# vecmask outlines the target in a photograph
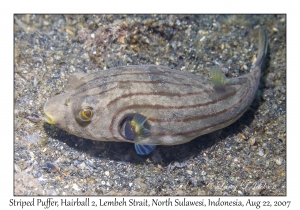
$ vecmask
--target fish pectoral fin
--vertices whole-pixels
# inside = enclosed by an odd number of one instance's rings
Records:
[[[156,145],[146,145],[135,143],[135,149],[137,153],[137,154],[142,155],[147,155],[153,151],[155,149]]]
[[[138,134],[137,139],[137,141],[142,141],[146,139],[151,136],[151,134],[150,130],[146,129],[148,128],[142,127],[141,127]]]
[[[136,113],[138,114],[135,114],[131,122],[131,125],[133,128],[135,136],[135,141],[141,141],[147,138],[151,135],[151,133],[149,129],[145,127],[145,122],[147,121],[147,117],[143,115]]]
[[[147,118],[147,117],[141,114],[137,113],[136,113],[133,118],[133,122],[134,120],[137,124],[142,125],[146,122]]]
[[[225,85],[227,81],[227,80],[226,76],[222,73],[222,70],[220,66],[215,66],[211,68],[209,73],[211,82],[212,84],[216,90],[220,90],[224,91],[225,89]]]

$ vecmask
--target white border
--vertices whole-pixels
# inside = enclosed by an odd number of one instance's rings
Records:
[[[299,134],[296,129],[299,129],[299,110],[300,104],[299,93],[300,87],[298,87],[300,77],[299,58],[299,6],[286,1],[284,2],[254,0],[250,1],[222,1],[218,0],[208,1],[201,1],[177,0],[170,1],[156,0],[148,1],[136,0],[132,1],[128,0],[99,1],[59,1],[55,0],[47,1],[21,1],[19,0],[8,3],[1,3],[0,23],[1,29],[1,36],[0,40],[1,46],[1,65],[0,69],[1,75],[1,117],[1,146],[2,150],[0,154],[1,165],[0,192],[0,208],[9,207],[9,203],[9,199],[13,198],[13,143],[13,14],[18,13],[125,13],[211,13],[215,14],[222,13],[287,13],[287,58],[289,71],[287,73],[287,99],[288,103],[287,110],[287,173],[287,197],[251,197],[252,200],[291,200],[292,203],[289,209],[295,209],[300,208],[298,194],[300,187],[297,178],[299,172]],[[235,200],[236,197],[222,197],[222,200]],[[189,197],[189,200],[201,200],[202,197]],[[14,197],[18,199],[30,200],[30,197]],[[243,200],[247,200],[248,196],[236,199]],[[173,207],[161,207],[164,208],[175,208]],[[21,207],[10,207],[16,209]],[[204,197],[206,200],[210,197]],[[218,197],[212,197],[213,200]],[[80,207],[74,207],[76,210]],[[124,207],[128,209],[133,207]]]

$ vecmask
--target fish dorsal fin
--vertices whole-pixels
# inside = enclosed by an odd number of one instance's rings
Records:
[[[227,80],[226,76],[222,73],[222,70],[220,66],[215,66],[211,68],[209,73],[211,82],[212,84],[216,90],[220,90],[224,91],[225,89],[225,85],[227,81]]]
[[[85,78],[87,74],[83,72],[77,72],[79,73],[75,73],[69,77],[67,83],[67,87],[65,88],[65,92],[68,92],[75,89],[82,83],[84,76]]]

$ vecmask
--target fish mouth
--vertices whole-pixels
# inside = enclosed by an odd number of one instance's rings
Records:
[[[54,118],[49,115],[50,114],[45,113],[45,117],[44,118],[46,122],[52,125],[56,124],[54,123],[56,122],[52,119]]]
[[[46,111],[47,109],[48,100],[44,105],[43,109],[44,115],[44,121],[45,121],[50,124],[53,125],[55,124],[55,122],[53,118],[53,116],[52,116]]]

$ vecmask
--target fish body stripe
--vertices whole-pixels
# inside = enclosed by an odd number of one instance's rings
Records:
[[[111,75],[105,76],[96,76],[101,73],[96,72],[91,74],[86,77],[82,77],[83,83],[75,87],[77,90],[71,95],[74,96],[93,88],[98,88],[109,84],[118,83],[127,83],[131,82],[140,83],[165,83],[179,85],[189,85],[199,87],[203,81],[201,78],[197,79],[197,75],[196,77],[192,77],[191,75],[179,71],[168,69],[170,68],[165,68],[166,72],[159,71],[131,72],[120,72],[119,74],[116,68],[112,68],[111,70],[100,71],[102,72],[109,71]],[[143,79],[138,77],[142,75],[145,79],[149,79],[149,77],[153,77],[155,75],[159,75],[155,81],[140,80]],[[124,76],[132,77],[140,79],[134,81],[130,79],[128,80],[124,80]],[[140,66],[131,66],[129,70],[133,71]],[[188,83],[182,83],[183,75]],[[178,82],[172,82],[168,81],[168,77],[170,80],[171,75],[173,80]],[[113,80],[109,82],[103,82],[103,80]],[[150,68],[154,67],[151,64],[149,67]],[[95,84],[95,86],[91,86],[90,84]],[[118,73],[112,73],[116,71]],[[180,77],[174,77],[178,75]],[[118,80],[118,76],[120,79]]]
[[[124,130],[122,124],[130,122],[130,116],[143,116],[145,127],[138,125],[148,133],[142,138],[137,138],[131,143],[169,145],[181,144],[191,140],[196,137],[225,127],[237,120],[247,109],[253,101],[260,82],[261,67],[267,53],[267,36],[265,30],[259,29],[259,48],[256,62],[248,74],[234,78],[225,78],[220,67],[215,67],[211,73],[211,82],[208,76],[200,76],[186,72],[178,71],[164,66],[148,65],[122,66],[96,72],[84,73],[77,73],[70,77],[64,93],[57,95],[46,102],[44,106],[44,111],[48,122],[71,133],[80,137],[103,141],[129,141],[123,134]],[[80,117],[83,110],[91,110],[91,119],[83,121]],[[129,134],[129,129],[125,130]]]
[[[227,93],[221,94],[221,97],[219,97],[214,100],[202,103],[197,103],[190,105],[158,105],[144,104],[127,106],[120,109],[115,113],[110,124],[110,129],[111,135],[115,138],[119,134],[114,131],[115,124],[120,123],[117,119],[121,117],[123,113],[127,110],[138,110],[142,109],[151,110],[158,112],[160,110],[167,110],[178,109],[187,110],[191,111],[192,108],[196,109],[200,107],[211,105],[219,104],[223,101],[228,100],[236,95],[240,90],[245,92],[238,101],[228,107],[224,107],[217,111],[206,112],[195,116],[176,119],[171,120],[172,122],[176,122],[179,124],[177,126],[185,122],[196,122],[202,119],[209,118],[213,118],[216,116],[226,113],[235,108],[246,98],[249,91],[249,80],[245,79],[241,79],[240,82],[235,83],[235,85],[239,85],[239,87],[233,91]],[[216,124],[208,126],[200,127],[196,129],[192,130],[188,130],[184,132],[172,133],[152,133],[152,136],[171,136],[186,135],[195,133],[200,132],[206,129],[210,128],[212,129],[218,125],[225,124],[233,120],[230,114],[228,118],[224,119]],[[150,122],[154,122],[159,123],[165,122],[167,123],[171,121],[164,119],[153,118],[149,117],[148,119]],[[130,94],[126,95],[123,95],[124,98],[137,96],[138,95],[148,96],[152,93],[144,93],[141,92],[137,93]],[[186,94],[182,94],[179,96],[183,97],[193,95],[200,95],[203,93],[209,91],[202,91]],[[122,100],[122,96],[118,98],[114,99],[108,103],[108,106],[114,102]],[[162,94],[159,92],[151,95],[167,95],[168,93],[164,92]],[[243,113],[247,107],[239,112]],[[213,89],[210,94],[216,93]],[[240,115],[238,112],[236,115]],[[228,86],[233,85],[229,84]],[[198,111],[194,111],[195,113]],[[184,99],[181,100],[184,101]]]

